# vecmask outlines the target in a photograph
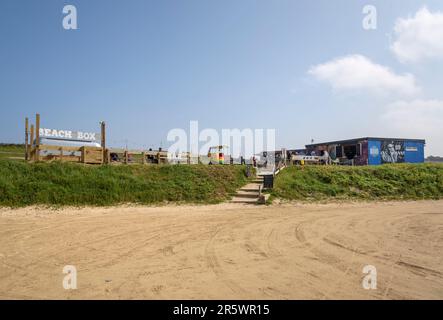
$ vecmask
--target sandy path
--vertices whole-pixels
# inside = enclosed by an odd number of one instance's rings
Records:
[[[381,299],[443,299],[443,201],[424,201],[420,202],[311,205],[275,205],[267,207],[227,204],[211,206],[162,207],[158,208],[134,207],[52,210],[40,209],[0,210],[0,298],[96,299],[100,298],[185,299],[297,299],[301,298],[328,299],[334,298]],[[78,272],[78,290],[63,290],[63,265],[76,265]],[[371,264],[378,269],[378,286],[376,290],[362,289],[363,266]]]

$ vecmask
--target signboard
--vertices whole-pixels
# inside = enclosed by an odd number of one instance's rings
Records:
[[[370,155],[373,157],[378,157],[379,155],[379,150],[376,146],[372,146],[370,149]]]
[[[39,132],[40,138],[43,138],[57,140],[79,141],[88,142],[94,142],[101,143],[101,134],[97,133],[85,132],[77,131],[63,130],[40,128]]]

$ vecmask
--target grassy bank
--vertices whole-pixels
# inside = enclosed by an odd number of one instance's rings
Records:
[[[245,175],[245,166],[207,166],[199,165],[159,166],[155,165],[149,166],[136,165],[126,166],[87,166],[63,163],[44,163],[30,164],[23,162],[0,160],[0,206],[8,206],[13,207],[33,205],[68,205],[81,206],[85,205],[104,206],[124,203],[155,204],[166,202],[193,203],[215,203],[228,199],[230,194],[234,193],[236,189],[247,182]]]
[[[308,166],[303,170],[299,167],[288,167],[277,176],[272,193],[272,196],[290,200],[306,200],[343,199],[382,200],[425,199],[438,199],[443,198],[443,165],[437,164],[398,164],[392,165],[355,167],[335,166]]]
[[[20,160],[24,160],[25,149],[25,145],[13,144],[1,144],[0,142],[0,159]]]

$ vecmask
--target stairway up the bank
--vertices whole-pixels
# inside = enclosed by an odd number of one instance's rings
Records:
[[[263,186],[263,178],[262,176],[258,176],[252,181],[238,190],[230,202],[233,203],[257,204],[258,204],[260,195],[260,190]]]

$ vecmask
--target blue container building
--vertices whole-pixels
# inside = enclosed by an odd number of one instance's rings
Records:
[[[369,137],[319,143],[306,145],[306,155],[322,155],[327,151],[334,162],[342,164],[365,165],[378,165],[388,163],[424,163],[424,155],[425,139],[419,139],[385,138]]]

